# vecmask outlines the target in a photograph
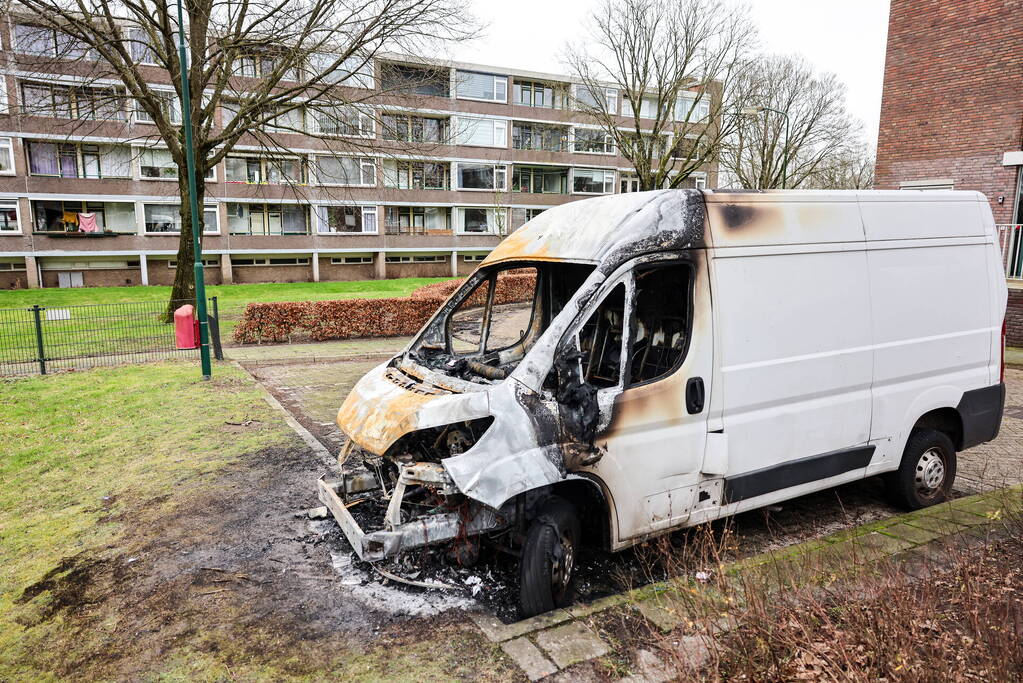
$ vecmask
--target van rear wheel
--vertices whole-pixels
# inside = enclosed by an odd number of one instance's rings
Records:
[[[520,608],[523,617],[533,616],[569,604],[572,600],[574,567],[580,539],[580,524],[575,507],[563,498],[551,497],[544,504],[540,513],[531,524],[522,551],[520,570]]]
[[[946,434],[932,429],[914,429],[908,440],[900,468],[886,476],[885,483],[890,498],[896,505],[910,510],[914,510],[940,503],[948,499],[956,473],[956,453],[953,443]]]

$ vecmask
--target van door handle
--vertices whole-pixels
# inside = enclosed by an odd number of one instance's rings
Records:
[[[697,414],[703,411],[705,400],[705,390],[704,383],[701,377],[694,377],[687,380],[686,391],[686,406],[689,414]]]

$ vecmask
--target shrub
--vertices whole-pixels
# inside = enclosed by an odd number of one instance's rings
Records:
[[[234,340],[241,343],[281,342],[288,341],[298,334],[305,334],[317,341],[366,337],[410,336],[418,332],[434,313],[454,291],[464,283],[464,278],[424,286],[416,289],[407,298],[355,299],[328,301],[250,303],[245,308],[241,320],[234,330]],[[510,273],[499,276],[495,299],[495,303],[508,303],[530,299],[535,287],[535,275],[531,273]],[[474,295],[480,299],[476,304],[482,305],[482,291]]]

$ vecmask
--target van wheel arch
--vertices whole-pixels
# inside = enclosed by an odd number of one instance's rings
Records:
[[[603,549],[611,549],[611,513],[610,506],[603,487],[596,478],[584,475],[570,475],[569,478],[551,485],[547,490],[550,494],[568,501],[578,510],[580,519],[584,522],[582,526],[582,539],[586,545]]]
[[[956,451],[961,451],[963,443],[963,418],[957,409],[952,407],[944,407],[929,411],[920,417],[913,425],[913,430],[933,429],[946,435],[951,441]]]

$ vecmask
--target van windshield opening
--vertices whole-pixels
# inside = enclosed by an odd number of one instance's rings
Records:
[[[592,272],[593,265],[565,263],[514,263],[479,271],[465,283],[453,298],[455,304],[448,314],[435,319],[413,346],[409,354],[413,360],[451,375],[472,381],[491,381],[504,379],[523,358]]]

